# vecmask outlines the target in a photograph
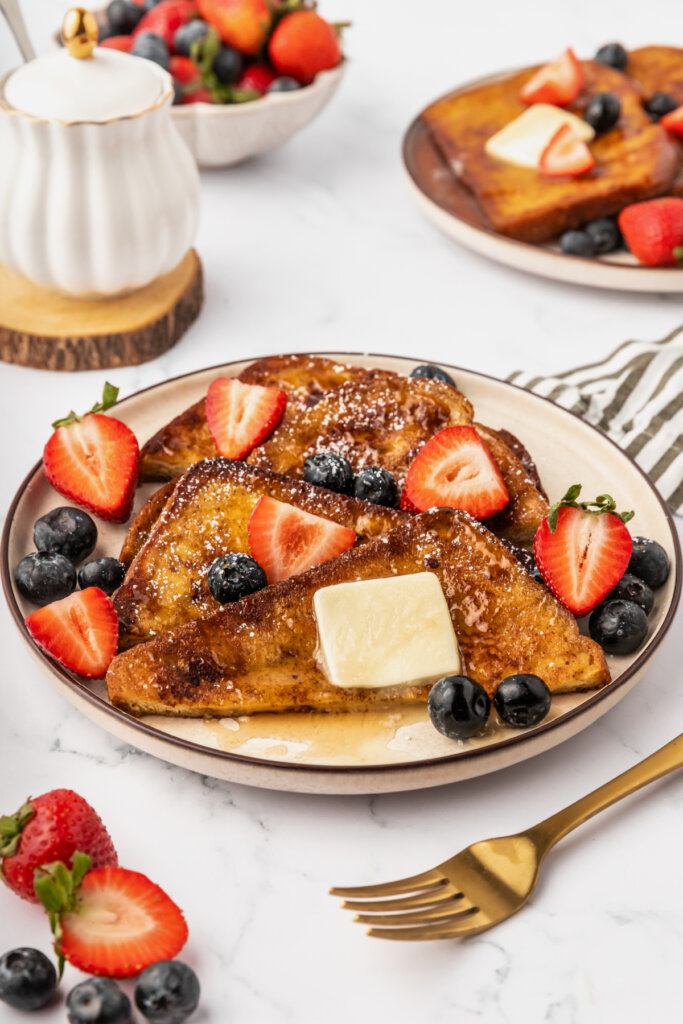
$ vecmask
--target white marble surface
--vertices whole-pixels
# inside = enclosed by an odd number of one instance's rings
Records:
[[[483,779],[436,790],[374,798],[317,798],[256,791],[201,778],[141,754],[92,725],[55,694],[1,607],[0,797],[3,811],[53,786],[72,786],[91,800],[110,826],[124,865],[148,872],[186,910],[191,936],[183,956],[198,969],[204,994],[197,1022],[268,1024],[385,1020],[500,1024],[671,1021],[679,1017],[683,914],[680,861],[683,784],[680,776],[652,787],[575,833],[552,855],[533,903],[514,920],[464,945],[372,943],[325,893],[329,884],[356,884],[411,874],[476,839],[521,829],[611,777],[671,738],[682,721],[680,615],[647,677],[614,711],[582,735],[533,761]],[[398,156],[403,128],[425,102],[469,76],[550,56],[571,42],[583,54],[616,36],[632,46],[668,38],[672,12],[668,0],[641,5],[581,0],[560,8],[532,0],[469,5],[465,21],[460,6],[444,0],[399,5],[388,0],[325,0],[324,13],[354,20],[347,47],[354,61],[338,96],[318,122],[280,152],[238,169],[203,175],[203,219],[198,244],[206,268],[207,302],[201,319],[173,351],[148,366],[108,373],[124,394],[177,374],[227,359],[287,350],[362,349],[440,359],[502,376],[520,366],[549,372],[604,353],[626,338],[662,337],[683,320],[681,298],[593,292],[531,279],[469,255],[437,234],[411,205]],[[101,389],[103,374],[54,375],[2,365],[0,370],[2,459],[0,506],[3,512],[48,435],[50,421],[70,408],[87,408]],[[0,949],[26,944],[48,948],[46,927],[39,912],[1,890]],[[61,0],[26,0],[27,20],[36,43],[42,47],[65,5]],[[15,62],[16,54],[0,23],[0,73]],[[62,1004],[35,1017],[50,1024],[65,1020]],[[20,1020],[0,1006],[0,1022]],[[64,989],[77,980],[77,972],[67,969]]]

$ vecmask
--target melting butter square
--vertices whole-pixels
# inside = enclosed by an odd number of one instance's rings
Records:
[[[459,672],[461,664],[457,642],[446,600],[437,576],[429,571],[407,575],[338,584],[319,589],[314,595],[313,607],[318,629],[318,661],[329,682],[334,686],[376,688],[432,682],[444,675]]]

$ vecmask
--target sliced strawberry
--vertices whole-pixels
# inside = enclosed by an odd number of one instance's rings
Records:
[[[580,491],[578,484],[567,492],[564,499],[553,507],[536,532],[534,550],[537,564],[545,582],[554,595],[577,617],[586,615],[610,592],[626,571],[632,552],[632,539],[624,523],[632,517],[632,513],[616,514],[614,501],[607,495],[603,495],[595,502],[578,504],[576,500]]]
[[[440,431],[421,449],[409,468],[401,500],[401,507],[407,510],[420,512],[435,507],[453,507],[467,512],[477,519],[487,518],[508,505],[509,495],[498,466],[488,448],[474,428],[469,426],[456,426]]]
[[[254,507],[248,522],[248,535],[252,555],[265,571],[269,584],[301,573],[314,566],[335,557],[353,546],[357,537],[353,530],[266,496],[262,496]]]
[[[212,382],[208,390],[206,402],[206,416],[210,432],[220,454],[230,459],[241,459],[270,434],[282,418],[286,404],[286,393],[277,388],[245,384],[233,378],[220,378]]]
[[[119,35],[109,37],[103,40],[99,45],[105,48],[109,48],[128,53],[131,51],[134,41],[132,35]]]
[[[660,118],[660,124],[672,133],[683,137],[683,106],[681,106]]]
[[[45,866],[36,875],[36,891],[49,911],[56,938],[55,945],[61,964],[64,958],[85,973],[112,977],[126,977],[136,974],[157,961],[175,957],[187,940],[188,930],[182,911],[159,886],[140,873],[113,866],[88,871],[90,858],[78,852],[70,872],[61,861]]]
[[[38,645],[65,667],[88,678],[99,678],[104,676],[116,652],[118,636],[118,618],[112,601],[98,588],[90,587],[47,605],[30,614],[25,621],[29,632]]]
[[[522,89],[519,95],[520,101],[526,104],[545,103],[565,107],[576,99],[585,83],[585,77],[583,69],[572,49],[568,48],[556,60],[545,65],[537,71]]]
[[[564,176],[576,176],[587,172],[593,169],[595,165],[594,157],[586,144],[576,133],[570,125],[565,124],[557,130],[541,155],[539,163],[539,169],[542,174],[553,177]]]
[[[124,424],[115,418],[100,414],[115,403],[119,390],[108,383],[104,387],[102,401],[94,406],[91,412],[79,418],[74,412],[52,424],[56,429],[45,446],[43,454],[43,467],[48,480],[57,491],[102,518],[114,522],[124,522],[130,517],[138,473],[139,448],[134,433]]]

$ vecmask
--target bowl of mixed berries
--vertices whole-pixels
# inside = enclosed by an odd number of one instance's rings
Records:
[[[311,121],[329,101],[343,76],[345,65],[341,44],[342,24],[330,24],[317,11],[313,0],[114,0],[97,13],[101,45],[160,63],[173,77],[175,93],[173,120],[200,166],[229,166],[282,144]]]

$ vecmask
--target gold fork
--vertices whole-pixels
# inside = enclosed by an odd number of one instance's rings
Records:
[[[331,888],[330,894],[344,898],[343,908],[360,912],[353,919],[369,926],[368,934],[374,937],[398,940],[428,940],[470,936],[490,928],[507,919],[525,904],[536,886],[541,865],[548,851],[569,832],[612,804],[683,765],[683,738],[682,734],[641,762],[609,782],[523,833],[477,842],[427,872],[383,884],[350,888]]]

